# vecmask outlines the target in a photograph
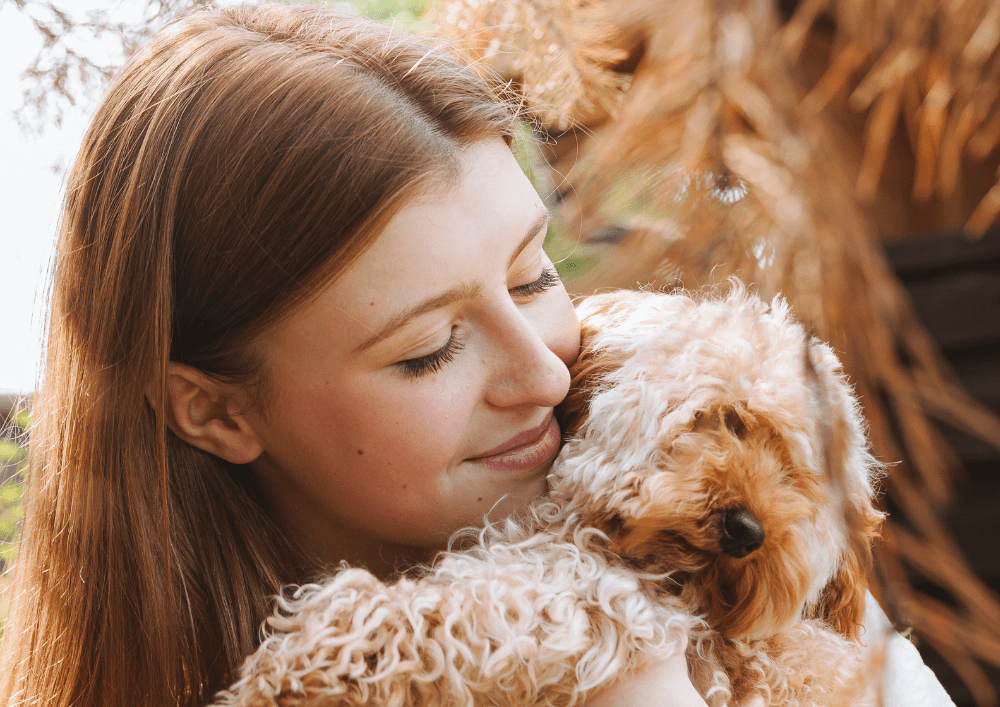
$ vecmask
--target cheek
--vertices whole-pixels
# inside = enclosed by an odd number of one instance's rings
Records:
[[[286,461],[314,478],[335,475],[346,467],[361,472],[364,477],[394,483],[398,488],[447,469],[464,452],[466,429],[474,401],[468,380],[435,375],[412,381],[381,373],[347,376],[341,380],[314,386],[288,385],[284,390],[295,389],[297,394],[284,396],[272,410],[274,420],[279,421],[271,440],[271,448],[286,450]]]
[[[465,441],[468,423],[475,405],[474,385],[465,377],[453,375],[434,374],[415,381],[399,380],[383,380],[369,386],[359,386],[346,391],[343,400],[353,410],[350,428],[345,432],[363,441],[373,454],[388,457],[395,463],[401,464],[408,460],[408,466],[442,469],[459,460],[466,446]]]

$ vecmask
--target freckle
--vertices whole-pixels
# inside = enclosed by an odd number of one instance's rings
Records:
[[[363,449],[358,449],[357,451],[358,455],[363,455]]]
[[[408,484],[404,484],[402,487],[403,490],[406,490],[408,488]]]
[[[375,305],[375,301],[371,301],[370,304],[370,306],[374,307]]]

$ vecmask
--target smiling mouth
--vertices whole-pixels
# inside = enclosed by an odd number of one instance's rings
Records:
[[[493,469],[505,471],[524,471],[533,469],[552,459],[558,451],[560,442],[560,429],[552,413],[540,426],[518,434],[506,442],[490,450],[486,454],[469,459],[469,461],[482,464]]]

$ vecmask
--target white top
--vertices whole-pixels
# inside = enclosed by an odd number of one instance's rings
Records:
[[[877,659],[878,651],[885,651],[885,666],[883,692],[884,707],[956,707],[934,674],[924,663],[915,646],[907,639],[895,631],[885,614],[869,592],[866,599],[865,633],[862,638],[866,645],[865,650],[871,662]]]

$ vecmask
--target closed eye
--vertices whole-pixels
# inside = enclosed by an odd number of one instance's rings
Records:
[[[449,339],[443,347],[427,355],[411,359],[400,361],[394,364],[405,376],[415,379],[427,374],[440,371],[443,366],[453,360],[455,356],[463,347],[463,343],[457,338],[455,328],[453,328]]]
[[[512,296],[521,297],[529,297],[537,295],[559,284],[560,279],[554,268],[549,267],[542,270],[540,277],[536,280],[532,282],[509,289]]]

